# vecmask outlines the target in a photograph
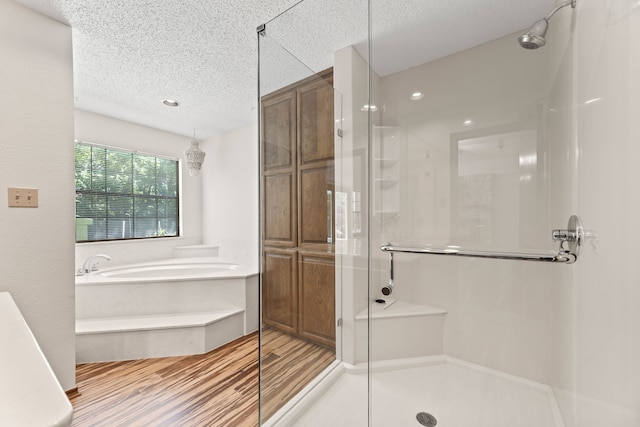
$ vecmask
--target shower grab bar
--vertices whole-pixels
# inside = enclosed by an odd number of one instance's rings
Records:
[[[553,241],[560,241],[560,245],[558,253],[526,253],[498,252],[460,249],[456,247],[444,247],[440,248],[432,247],[424,247],[420,248],[414,247],[394,246],[389,243],[385,244],[380,247],[381,251],[391,253],[395,252],[419,254],[447,255],[452,256],[470,257],[513,260],[532,261],[549,262],[571,264],[577,260],[584,237],[584,233],[581,222],[576,215],[572,215],[569,220],[568,226],[568,230],[553,230],[552,235]]]
[[[419,254],[450,255],[453,256],[472,257],[498,259],[522,260],[529,261],[554,262],[565,263],[569,264],[573,263],[577,260],[577,256],[568,252],[551,253],[546,254],[499,252],[468,250],[463,250],[449,247],[441,248],[422,248],[394,246],[386,244],[379,248],[385,252],[397,252]]]

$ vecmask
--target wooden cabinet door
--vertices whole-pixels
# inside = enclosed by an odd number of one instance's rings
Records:
[[[304,338],[335,349],[336,324],[335,307],[335,263],[333,254],[321,254],[300,252],[299,257],[299,316],[298,323],[299,335]]]
[[[334,176],[334,98],[331,73],[322,73],[297,89],[298,127],[297,133],[298,141],[298,246],[302,248],[326,251],[331,250],[333,242]]]
[[[263,243],[268,246],[293,247],[297,246],[297,209],[296,186],[295,174],[288,172],[282,173],[265,173],[263,177]]]
[[[297,246],[297,187],[296,135],[297,123],[296,99],[294,91],[266,97],[262,101],[261,145],[262,153],[263,185],[263,238],[264,244],[269,246],[292,247]]]
[[[334,229],[334,167],[323,167],[316,168],[306,168],[298,172],[299,189],[298,202],[299,200],[298,241],[298,246],[304,248],[328,251],[333,247]]]
[[[334,157],[334,91],[332,85],[332,78],[317,78],[311,82],[306,84],[297,90],[298,126],[298,135],[299,165],[303,166],[320,161],[333,161]]]
[[[263,161],[263,171],[270,171],[283,168],[292,170],[296,165],[297,122],[296,97],[295,92],[286,92],[278,95],[263,97],[261,104],[261,142]]]
[[[296,334],[298,330],[298,309],[297,254],[295,250],[265,249],[263,259],[262,304],[263,320],[265,324],[291,334]]]

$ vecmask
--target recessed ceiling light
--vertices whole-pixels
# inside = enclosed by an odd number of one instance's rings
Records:
[[[468,119],[463,122],[463,123],[465,126],[469,126],[475,123],[473,120]]]
[[[163,99],[162,102],[165,105],[171,107],[176,107],[180,105],[178,101],[170,99]]]
[[[419,91],[412,93],[410,97],[410,100],[414,100],[414,101],[422,99],[424,96],[425,95],[421,92],[417,92]]]
[[[378,110],[377,106],[373,105],[369,106],[370,105],[364,105],[361,109],[361,111],[370,111],[374,112]]]

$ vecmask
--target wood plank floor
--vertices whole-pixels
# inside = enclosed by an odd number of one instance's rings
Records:
[[[115,427],[120,426],[178,426],[253,427],[258,425],[258,334],[254,333],[203,355],[86,364],[78,365],[76,370],[78,391],[70,396],[74,411],[73,427],[93,426]],[[266,420],[336,358],[333,351],[270,329],[263,331],[262,417]]]

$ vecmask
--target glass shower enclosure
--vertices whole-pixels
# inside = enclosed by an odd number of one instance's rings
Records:
[[[262,239],[261,426],[470,426],[637,427],[640,423],[640,268],[633,258],[632,242],[640,233],[633,223],[640,204],[637,194],[640,124],[632,118],[640,114],[640,84],[632,77],[640,73],[640,7],[631,2],[595,0],[556,2],[496,1],[488,11],[486,2],[441,5],[415,0],[401,2],[302,0],[258,30],[260,102]],[[313,187],[303,182],[316,167],[304,160],[304,151],[322,139],[333,143],[332,155]],[[322,131],[313,115],[324,109],[329,95],[305,97],[307,84],[325,85],[333,100],[332,123]],[[523,48],[517,38],[543,17],[549,28],[539,49]],[[304,238],[309,223],[320,224],[321,234],[312,245]],[[289,108],[289,122],[265,107]],[[296,218],[279,227],[270,217]],[[283,166],[277,159],[289,159],[293,167]],[[329,341],[316,339],[320,329]]]

